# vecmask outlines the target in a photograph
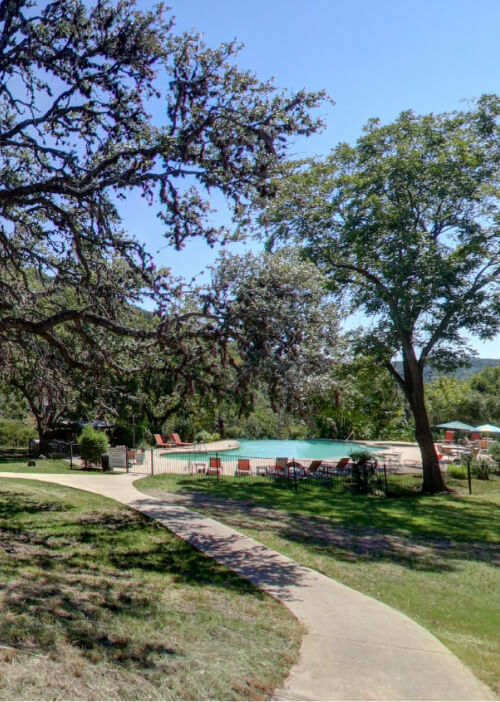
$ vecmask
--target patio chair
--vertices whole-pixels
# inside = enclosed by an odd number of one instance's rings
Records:
[[[172,433],[171,435],[174,443],[171,445],[178,446],[195,446],[194,442],[182,442],[178,434],[176,433]]]
[[[158,448],[170,448],[176,445],[174,444],[165,442],[160,434],[154,434],[155,441]]]
[[[266,472],[268,476],[276,478],[277,477],[284,478],[282,477],[287,477],[288,473],[287,467],[288,461],[288,457],[277,457],[274,466],[266,466]]]
[[[222,472],[221,458],[217,457],[210,457],[209,461],[209,465],[206,470],[206,474],[213,474],[220,475]]]
[[[318,460],[314,460],[310,463],[308,467],[304,469],[304,477],[317,477],[323,462],[322,458]]]
[[[444,441],[446,442],[453,443],[455,439],[455,432],[451,430],[446,430],[445,433]]]
[[[478,442],[478,447],[479,449],[478,456],[483,456],[488,455],[488,451],[490,443],[491,442],[487,439],[480,439]]]
[[[235,471],[235,476],[247,476],[251,475],[250,460],[248,459],[239,458],[237,467]]]
[[[342,476],[349,475],[351,471],[349,465],[351,460],[350,457],[342,457],[335,466],[333,470],[333,474],[338,476]]]

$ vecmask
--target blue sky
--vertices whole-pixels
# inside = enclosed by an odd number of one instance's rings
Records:
[[[253,69],[262,80],[273,77],[279,87],[295,90],[305,87],[310,90],[325,89],[335,101],[335,106],[325,106],[321,113],[327,122],[327,128],[322,134],[291,144],[290,153],[295,156],[326,153],[340,141],[355,142],[368,118],[380,117],[383,122],[392,121],[401,110],[412,109],[419,113],[450,111],[466,107],[464,101],[488,93],[500,93],[500,0],[308,0],[180,0],[170,2],[178,30],[197,28],[209,46],[237,38],[246,45],[237,59],[241,67]],[[161,239],[161,228],[150,209],[147,219],[140,209],[130,208],[126,222],[129,229],[146,241],[161,265],[168,265],[179,275],[190,277],[199,273],[215,258],[215,253],[201,242],[193,242],[180,253],[172,252]],[[492,342],[472,342],[482,357],[500,358],[500,336]],[[139,7],[149,8],[156,4],[149,0],[138,0]]]

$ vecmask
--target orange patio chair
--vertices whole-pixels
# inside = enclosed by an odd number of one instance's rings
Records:
[[[338,462],[334,468],[333,473],[335,475],[350,475],[350,470],[349,465],[351,460],[350,457],[342,457]]]
[[[182,442],[178,434],[176,433],[172,433],[171,435],[174,443],[173,445],[180,446],[192,446],[195,444],[192,442]]]
[[[453,443],[455,439],[455,432],[451,430],[446,430],[445,433],[444,441]]]
[[[221,458],[217,457],[210,457],[209,462],[209,466],[206,471],[206,474],[215,474],[220,475],[222,472]]]
[[[156,443],[157,447],[162,448],[170,448],[176,445],[172,443],[167,443],[165,442],[160,434],[154,434],[154,436]]]
[[[243,476],[247,475],[247,476],[251,475],[250,459],[239,458],[237,467],[235,471],[235,476]]]

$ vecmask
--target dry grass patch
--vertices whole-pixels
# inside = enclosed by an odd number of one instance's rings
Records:
[[[33,481],[1,481],[0,494],[0,699],[269,699],[297,657],[301,633],[299,625],[286,609],[252,586],[141,515],[98,496]]]

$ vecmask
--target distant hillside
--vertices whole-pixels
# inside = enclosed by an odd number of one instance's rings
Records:
[[[443,372],[439,373],[432,369],[426,368],[424,375],[425,382],[430,382],[442,376],[450,375],[459,379],[466,379],[480,372],[485,367],[494,367],[500,365],[500,359],[471,358],[469,361],[469,365],[460,368],[452,372]],[[402,362],[396,360],[395,366],[399,373],[402,371]]]

